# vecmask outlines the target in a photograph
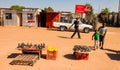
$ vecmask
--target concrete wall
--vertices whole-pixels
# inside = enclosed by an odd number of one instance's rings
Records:
[[[34,12],[22,12],[22,18],[23,22],[22,20],[22,26],[35,26],[36,28],[37,24],[36,13]],[[32,20],[28,20],[27,15],[29,13],[33,14],[33,18],[34,22],[29,22]]]
[[[4,18],[3,17],[4,22],[4,26],[18,26],[19,24],[20,23],[16,21],[18,21],[17,13],[15,12],[4,12],[3,16]],[[6,19],[6,13],[11,13],[12,15],[12,19]]]

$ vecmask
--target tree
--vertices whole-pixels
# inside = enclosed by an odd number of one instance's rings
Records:
[[[44,8],[44,11],[49,12],[54,12],[54,11],[52,7],[47,7],[49,8]]]
[[[13,10],[22,11],[23,8],[26,8],[24,6],[14,5],[13,4],[10,8]]]
[[[104,13],[106,15],[110,14],[109,13],[109,9],[107,8],[103,9],[102,8],[102,13]]]
[[[106,22],[107,24],[108,20],[108,16],[110,12],[108,8],[104,8],[104,10],[103,8],[101,12],[98,16],[99,20],[102,22]]]

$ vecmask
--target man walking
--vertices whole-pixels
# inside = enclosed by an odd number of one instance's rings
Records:
[[[101,48],[99,49],[103,49],[104,42],[104,38],[105,38],[107,32],[106,23],[103,23],[101,27],[100,26],[98,30],[100,33],[100,41],[99,45]]]
[[[73,35],[71,37],[72,39],[77,32],[78,36],[79,40],[81,37],[80,38],[79,26],[80,23],[79,22],[77,17],[73,24],[68,28],[70,29],[74,24],[74,30],[75,28]]]

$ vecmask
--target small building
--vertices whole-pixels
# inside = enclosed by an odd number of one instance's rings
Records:
[[[3,26],[3,11],[8,10],[10,10],[10,8],[0,8],[0,26]]]
[[[6,26],[22,26],[22,12],[20,12],[12,10],[5,10],[3,13],[3,25]]]
[[[30,26],[39,27],[43,27],[52,28],[53,26],[53,22],[58,21],[62,22],[63,21],[70,22],[73,17],[74,19],[74,17],[73,13],[69,12],[47,12],[40,10],[42,9],[36,8],[25,8],[21,11],[12,10],[8,9],[4,10],[2,15],[3,19],[3,26]]]
[[[4,26],[38,26],[38,21],[37,16],[39,13],[40,11],[41,13],[41,10],[37,8],[27,8],[23,9],[23,11],[9,10],[4,10],[3,13],[3,22]]]
[[[3,22],[4,26],[28,26],[41,27],[45,27],[49,28],[53,27],[53,22],[55,21],[59,21],[60,19],[60,13],[58,12],[41,12],[43,11],[37,8],[26,8],[21,11],[11,10],[4,10],[3,13]]]

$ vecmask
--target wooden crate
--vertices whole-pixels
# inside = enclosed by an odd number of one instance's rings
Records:
[[[14,65],[28,65],[33,66],[37,59],[38,59],[38,55],[33,55],[27,54],[23,54],[18,56],[9,64]]]
[[[52,60],[56,60],[58,52],[59,51],[47,51],[46,59],[47,59],[50,60],[48,59]]]
[[[39,60],[42,55],[42,50],[29,49],[22,49],[22,53],[24,54],[28,53],[26,54],[38,54],[38,59],[39,57]]]

